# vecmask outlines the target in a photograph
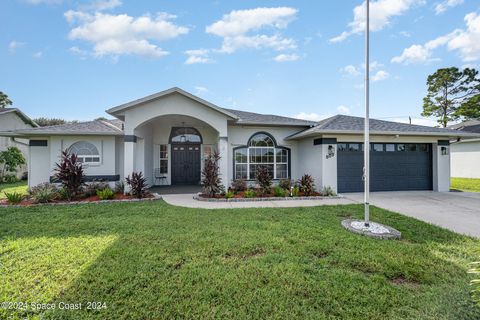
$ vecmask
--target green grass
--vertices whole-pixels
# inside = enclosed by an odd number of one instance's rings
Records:
[[[4,183],[0,183],[0,200],[6,198],[5,193],[3,192],[11,193],[16,192],[22,194],[27,194],[27,188],[28,190],[27,181],[23,180],[21,181],[9,184]]]
[[[73,311],[58,310],[46,311],[33,310],[21,311],[0,310],[0,318],[85,319],[203,319],[207,318],[230,319],[480,319],[480,309],[473,304],[469,291],[469,262],[480,260],[480,241],[464,236],[397,214],[373,207],[371,214],[373,220],[388,224],[403,232],[403,240],[385,241],[360,236],[346,231],[340,225],[341,218],[362,216],[361,205],[285,208],[205,210],[174,207],[162,202],[145,202],[140,203],[12,208],[0,209],[0,300],[42,303],[58,302],[83,303],[83,309],[88,301],[106,302],[107,309],[94,311],[84,309]]]
[[[476,178],[451,178],[451,189],[462,190],[460,191],[476,192],[480,192],[480,178],[474,179]]]

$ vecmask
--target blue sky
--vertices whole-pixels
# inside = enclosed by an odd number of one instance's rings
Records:
[[[86,120],[105,115],[104,109],[174,86],[178,86],[221,106],[249,111],[317,119],[340,113],[362,116],[363,112],[363,34],[364,12],[361,0],[329,1],[255,1],[251,0],[235,1],[210,0],[206,1],[52,0],[5,0],[0,3],[0,58],[3,74],[0,80],[0,90],[8,94],[16,106],[32,117],[42,116]],[[441,67],[477,67],[480,60],[480,2],[471,0],[372,0],[371,69],[371,115],[376,118],[405,121],[410,115],[416,123],[429,124],[431,120],[420,119],[422,101],[426,88],[426,76]]]

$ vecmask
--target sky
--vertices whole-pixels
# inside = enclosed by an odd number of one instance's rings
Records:
[[[338,114],[364,116],[364,39],[365,3],[357,0],[325,1],[181,0],[172,1],[160,0],[1,0],[0,5],[0,60],[1,65],[0,90],[6,93],[17,107],[33,118],[44,116],[74,120],[88,120],[107,115],[103,110],[176,86],[184,89],[222,107],[315,120]],[[480,2],[472,0],[371,0],[371,118],[406,122],[410,116],[416,124],[435,125],[435,120],[421,118],[422,100],[426,93],[426,77],[442,67],[478,67],[480,63]]]

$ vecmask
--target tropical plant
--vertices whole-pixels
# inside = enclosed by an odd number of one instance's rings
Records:
[[[232,181],[231,187],[234,192],[241,192],[247,190],[247,184],[245,180],[241,179],[237,179]]]
[[[473,274],[477,277],[471,281],[471,284],[473,288],[472,293],[472,297],[479,307],[480,307],[480,262],[476,262],[472,263],[472,268],[468,272]]]
[[[54,200],[59,196],[58,193],[56,186],[50,183],[43,183],[31,188],[30,192],[29,192],[32,199],[35,203],[46,203],[50,202]]]
[[[21,202],[23,200],[24,196],[21,194],[15,191],[11,193],[9,192],[4,192],[5,195],[9,204],[17,204]]]
[[[202,182],[203,192],[208,195],[213,196],[217,194],[221,194],[224,190],[222,183],[222,179],[220,177],[219,168],[219,164],[220,156],[216,149],[213,153],[206,157],[204,164],[204,168],[202,171]]]
[[[294,197],[298,197],[300,192],[300,189],[298,185],[296,185],[292,188],[291,189],[291,196]]]
[[[0,109],[12,105],[12,101],[8,98],[8,95],[1,91],[0,92]]]
[[[97,190],[97,192],[96,193],[100,200],[109,200],[114,199],[115,195],[113,191],[109,188],[108,187],[101,190]]]
[[[69,201],[77,197],[81,192],[82,188],[84,184],[84,175],[82,163],[78,161],[76,154],[69,154],[67,150],[62,152],[60,162],[56,164],[54,171],[55,172],[54,176],[56,180],[60,181],[63,187],[67,193],[66,197]]]
[[[121,193],[123,194],[125,190],[125,185],[123,181],[119,181],[115,183],[115,190],[114,188],[115,193]]]
[[[324,196],[336,196],[336,194],[330,186],[324,186],[321,193]]]
[[[4,180],[5,175],[8,173],[15,173],[16,169],[21,165],[25,164],[26,161],[21,151],[16,147],[9,147],[0,153],[0,182]]]
[[[274,193],[275,197],[285,197],[288,193],[288,191],[279,186],[275,186],[274,189]]]
[[[102,181],[93,181],[87,184],[86,183],[85,192],[84,190],[85,196],[87,196],[88,197],[96,195],[98,190],[103,190],[107,188],[109,188],[109,186],[108,182]]]
[[[19,181],[19,179],[15,176],[17,175],[12,174],[8,174],[3,177],[3,181],[1,182],[9,184],[14,183]]]
[[[438,69],[435,73],[428,76],[427,81],[427,94],[423,100],[423,109],[422,116],[435,116],[438,122],[442,127],[446,127],[448,122],[457,120],[461,118],[468,120],[471,119],[480,118],[480,79],[478,76],[478,71],[472,68],[466,68],[462,71],[455,67]]]
[[[244,197],[247,198],[254,198],[256,196],[256,192],[254,190],[250,189],[246,190],[244,193]]]
[[[260,188],[260,190],[263,196],[264,195],[269,194],[271,191],[272,180],[272,176],[269,172],[267,166],[263,165],[258,165],[256,171],[256,180]]]
[[[290,179],[281,179],[279,182],[279,185],[282,189],[289,190],[289,192],[292,185],[292,180]]]
[[[146,180],[147,179],[143,177],[143,172],[133,172],[132,174],[126,177],[126,182],[130,189],[130,191],[131,195],[136,197],[139,198],[143,198],[148,195],[148,186]]]
[[[307,174],[304,174],[299,181],[299,188],[302,193],[306,196],[310,196],[311,195],[315,192],[315,188],[314,179],[311,175]]]
[[[233,192],[229,191],[225,193],[224,197],[227,199],[233,198],[235,194]]]
[[[68,190],[64,187],[60,187],[62,188],[58,189],[58,195],[59,199],[64,200],[69,200],[69,194]]]

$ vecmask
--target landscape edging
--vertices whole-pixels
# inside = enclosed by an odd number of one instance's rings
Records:
[[[200,194],[195,194],[193,197],[194,200],[208,202],[250,202],[255,201],[253,202],[268,201],[284,201],[307,200],[315,200],[336,199],[340,199],[344,197],[339,195],[333,196],[316,196],[304,197],[306,196],[298,197],[267,197],[245,198],[228,198],[230,199],[222,198],[205,198],[200,196]]]

